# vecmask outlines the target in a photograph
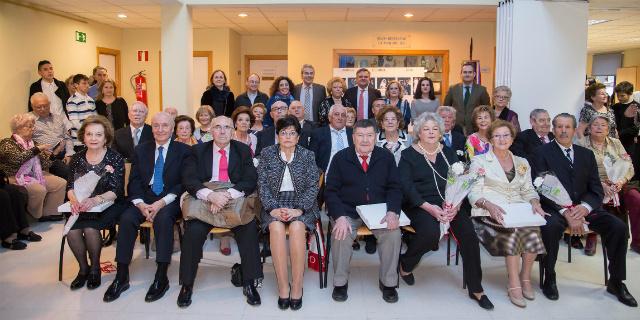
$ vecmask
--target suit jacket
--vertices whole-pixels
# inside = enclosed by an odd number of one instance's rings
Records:
[[[444,100],[444,105],[451,106],[457,110],[456,123],[462,127],[463,127],[467,135],[473,132],[471,116],[474,108],[480,105],[490,105],[490,99],[486,88],[482,85],[472,84],[471,89],[471,94],[467,106],[464,105],[463,92],[463,85],[461,82],[450,87]]]
[[[213,141],[204,143],[193,146],[191,154],[185,162],[183,171],[182,182],[187,192],[196,197],[197,191],[201,189],[206,188],[203,183],[211,181],[212,176],[213,160]],[[248,195],[254,192],[256,188],[257,178],[257,172],[254,166],[249,147],[241,142],[231,140],[228,159],[228,173],[230,182],[234,184],[233,188]]]
[[[573,164],[568,160],[565,154],[561,149],[556,142],[551,142],[539,147],[534,157],[534,170],[537,175],[544,172],[553,172],[558,178],[571,197],[574,205],[584,202],[588,204],[595,210],[601,207],[604,193],[598,173],[597,165],[595,157],[592,151],[583,147],[573,144],[574,158]],[[558,211],[563,208],[543,196],[541,199],[542,207],[546,212]]]
[[[58,96],[61,100],[64,113],[68,116],[66,106],[68,100],[70,96],[66,84],[63,82],[54,78],[54,82],[58,88],[55,92],[56,96]],[[30,112],[33,110],[31,105],[30,98],[34,93],[39,92],[43,92],[41,81],[43,79],[41,78],[36,81],[36,82],[32,83],[29,90],[28,107],[28,111]]]
[[[370,119],[374,118],[374,115],[372,109],[373,100],[381,97],[380,91],[371,87],[368,87],[368,112],[369,116],[367,117]],[[344,96],[357,111],[358,101],[358,86],[350,88],[345,92]]]
[[[136,147],[133,155],[131,172],[127,189],[129,200],[138,199],[145,199],[145,195],[150,187],[150,182],[154,174],[155,156],[155,150],[156,144],[154,139],[140,144]],[[168,148],[163,170],[163,190],[157,197],[163,197],[170,193],[179,197],[183,192],[182,179],[182,168],[191,152],[191,147],[185,144],[175,141],[171,141]]]
[[[247,92],[245,92],[236,97],[234,105],[234,109],[239,107],[242,106],[252,107],[252,103],[247,94]],[[269,98],[265,93],[258,91],[254,103],[262,103],[266,105]]]
[[[382,203],[387,203],[387,210],[400,214],[401,203],[403,195],[399,172],[393,154],[377,146],[373,149],[366,174],[355,151],[355,147],[351,146],[336,153],[332,161],[326,183],[325,195],[325,203],[328,209],[328,215],[335,219],[345,216],[355,219],[359,218],[355,207],[359,205]]]
[[[305,120],[304,119],[302,126],[302,132],[298,144],[308,149],[311,136],[314,130],[318,127],[316,123],[311,121]]]
[[[455,153],[458,160],[459,161],[467,162],[466,161],[466,159],[464,155],[465,150],[466,138],[463,134],[457,131],[453,130],[451,132],[451,147],[450,147],[454,152]],[[446,145],[443,137],[441,141],[441,144]]]
[[[319,107],[321,103],[326,97],[326,87],[320,84],[314,83],[312,85],[313,94],[312,109],[312,120],[315,122],[319,121]],[[303,85],[302,83],[294,86],[293,94],[295,100],[302,101],[301,93]]]
[[[114,140],[112,146],[112,148],[123,156],[125,160],[132,161],[134,154],[134,143],[133,138],[131,132],[130,126],[129,126],[116,130],[114,134]],[[150,125],[144,124],[138,145],[148,141],[154,141],[152,130]]]
[[[257,142],[255,153],[255,157],[258,157],[263,149],[276,144],[276,130],[275,126],[270,126],[272,127],[267,127],[257,133],[256,132]],[[299,139],[298,144],[308,149],[308,144],[309,136],[305,134],[304,129],[301,134]]]
[[[533,199],[540,199],[532,183],[531,174],[531,167],[526,159],[512,155],[515,173],[515,177],[509,182],[504,171],[493,151],[490,151],[484,154],[475,156],[472,160],[470,171],[474,172],[481,168],[485,169],[485,175],[474,184],[468,197],[469,201],[472,206],[471,216],[489,216],[488,211],[474,205],[479,199],[484,198],[494,203],[515,203],[528,202]]]
[[[317,166],[324,172],[326,172],[329,162],[331,154],[332,144],[330,126],[323,126],[315,129],[312,133],[311,138],[309,144],[309,149],[315,153],[315,158]],[[353,130],[350,128],[346,128],[346,132],[348,143],[348,147],[353,146],[353,142],[352,138]]]
[[[543,144],[539,137],[533,129],[527,129],[518,133],[510,149],[517,156],[525,158],[531,163],[534,161],[535,150]],[[553,141],[554,137],[553,133],[549,132],[547,136],[549,142]]]

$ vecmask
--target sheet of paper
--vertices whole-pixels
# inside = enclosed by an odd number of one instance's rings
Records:
[[[377,203],[379,204],[374,204],[357,206],[356,209],[360,217],[369,229],[381,229],[387,227],[386,223],[381,224],[380,221],[383,219],[387,212],[387,207],[386,203]],[[410,219],[401,210],[400,217],[400,226],[405,226],[410,224]]]
[[[108,201],[101,204],[95,206],[86,212],[102,212],[111,206],[115,202],[109,201]],[[70,202],[65,202],[65,203],[59,206],[58,208],[58,212],[62,213],[71,212],[71,207]]]
[[[504,226],[508,228],[527,227],[537,226],[541,226],[546,224],[546,220],[541,216],[534,213],[532,207],[530,203],[497,203],[496,205],[500,206],[506,213],[504,216]]]

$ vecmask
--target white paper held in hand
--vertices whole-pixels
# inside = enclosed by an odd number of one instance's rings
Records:
[[[375,229],[380,229],[387,228],[387,223],[379,223],[385,216],[387,212],[387,203],[376,203],[378,204],[363,205],[357,206],[356,210],[360,217],[368,228],[372,230]],[[399,222],[399,226],[405,226],[410,224],[409,218],[401,210]]]
[[[74,183],[73,191],[79,203],[91,196],[101,177],[93,171],[90,171],[77,179]],[[63,236],[67,234],[78,219],[78,215],[71,215],[67,221],[63,230]],[[109,201],[95,206],[87,212],[102,212],[113,204],[115,202]],[[66,202],[58,207],[58,212],[62,213],[71,212],[71,206],[70,202]]]
[[[505,214],[503,218],[504,224],[505,227],[509,228],[528,227],[541,226],[546,224],[545,218],[533,212],[532,204],[528,203],[497,203],[497,205],[504,210]]]

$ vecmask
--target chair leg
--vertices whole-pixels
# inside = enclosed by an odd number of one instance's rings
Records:
[[[451,265],[450,264],[450,253],[451,239],[450,235],[447,235],[447,245],[446,262],[447,266]]]
[[[604,274],[604,278],[605,286],[608,286],[608,257],[606,248],[605,247],[603,243],[602,245],[603,256]]]
[[[150,235],[150,228],[144,228],[145,242],[145,247],[146,259],[149,259],[150,245],[150,240],[151,242]]]
[[[180,222],[177,222],[178,234],[180,246],[182,244],[183,234],[183,232],[182,227]]]
[[[63,261],[64,251],[66,236],[63,236],[61,242],[60,252],[59,257],[59,264],[58,277],[58,281],[62,281],[63,265]]]
[[[460,252],[459,245],[456,241],[455,261],[455,264],[456,266],[459,265],[459,260]]]
[[[571,240],[568,245],[568,263],[571,263],[572,261],[572,254],[571,256],[572,251],[572,247]]]
[[[466,279],[464,273],[463,274],[463,289],[466,289],[467,288],[466,283]]]
[[[328,224],[326,239],[326,243],[327,255],[326,253],[327,258],[326,260],[327,268],[326,272],[324,274],[324,284],[325,288],[328,287],[328,264],[331,258],[330,254],[331,248],[331,242],[332,228],[331,221],[329,221]]]
[[[321,254],[321,248],[320,237],[318,232],[314,230],[313,232],[315,237],[316,245],[316,249],[318,253],[319,257],[319,279],[320,289],[323,289],[324,287],[323,275],[325,264],[322,259],[323,258]]]
[[[544,255],[538,255],[539,277],[539,285],[541,289],[542,289],[544,281],[544,271],[543,267]]]
[[[262,249],[260,254],[262,263],[263,265],[266,261],[266,258],[265,249],[267,245],[267,239],[268,233],[265,231],[263,231],[258,234],[261,235],[262,241]]]

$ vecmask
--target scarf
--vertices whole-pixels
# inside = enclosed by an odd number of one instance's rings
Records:
[[[17,172],[15,176],[17,184],[21,186],[29,185],[33,183],[38,183],[45,187],[46,185],[44,178],[40,160],[38,156],[36,155],[23,163]],[[15,141],[25,150],[29,150],[35,146],[33,140],[26,141],[16,134],[11,135]]]

